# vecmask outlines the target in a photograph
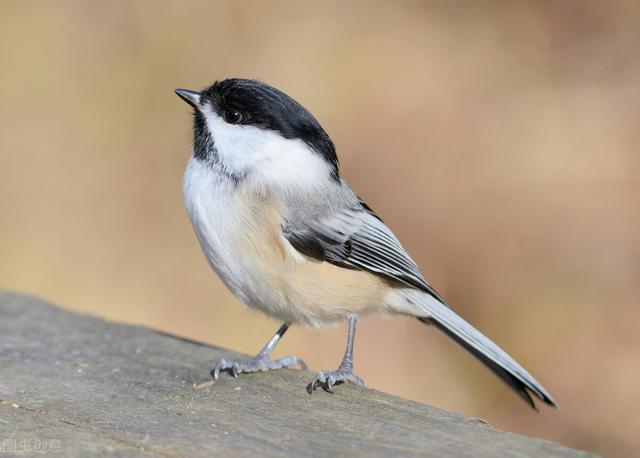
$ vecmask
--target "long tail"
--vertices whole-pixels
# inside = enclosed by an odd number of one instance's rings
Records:
[[[458,315],[444,303],[424,292],[417,290],[404,290],[403,295],[413,306],[412,308],[420,321],[427,324],[432,324],[463,347],[484,364],[519,395],[526,402],[534,409],[537,410],[530,393],[550,406],[557,407],[555,401],[542,385],[538,382],[510,356],[489,339]]]

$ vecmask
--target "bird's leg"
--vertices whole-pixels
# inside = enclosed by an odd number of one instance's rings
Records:
[[[297,365],[306,370],[306,364],[297,357],[288,355],[273,361],[270,357],[275,347],[290,325],[290,323],[284,323],[256,356],[256,357],[248,359],[221,359],[212,371],[213,378],[217,380],[221,371],[229,370],[235,378],[239,373],[246,372],[246,373],[264,371],[283,368],[283,367],[292,368]]]
[[[348,330],[347,347],[343,359],[338,368],[334,371],[321,371],[309,385],[309,392],[313,392],[319,385],[323,385],[328,392],[333,392],[333,385],[349,381],[361,387],[365,387],[363,380],[352,372],[353,368],[353,346],[357,316],[356,314],[350,314],[348,317],[349,326]]]

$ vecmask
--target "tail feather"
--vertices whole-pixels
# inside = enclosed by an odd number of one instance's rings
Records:
[[[419,320],[427,324],[433,324],[441,331],[463,347],[485,365],[534,409],[537,410],[531,394],[550,406],[557,407],[556,402],[541,384],[537,381],[511,357],[483,334],[468,323],[444,303],[432,296],[418,290],[408,290],[405,295],[416,311],[416,315]]]

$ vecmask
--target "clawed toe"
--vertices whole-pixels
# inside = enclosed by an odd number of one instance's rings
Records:
[[[259,357],[248,359],[240,359],[236,360],[228,359],[221,359],[212,371],[213,378],[217,380],[221,371],[229,371],[235,378],[241,373],[259,372],[283,368],[293,368],[297,365],[303,369],[307,368],[306,364],[300,359],[292,355],[288,355],[273,361],[267,357]]]
[[[229,360],[225,359],[221,359],[216,365],[212,373],[214,379],[218,379],[221,371],[229,370],[233,376],[233,377],[237,377],[240,371],[239,364],[242,361]]]
[[[318,386],[322,386],[327,392],[334,393],[333,386],[339,384],[346,382],[351,382],[361,387],[365,387],[363,380],[359,377],[353,374],[351,370],[339,369],[335,371],[321,371],[308,386],[308,392],[311,393],[316,390]]]
[[[269,369],[275,369],[283,367],[288,368],[294,368],[297,366],[301,368],[299,369],[306,370],[307,366],[305,362],[297,357],[292,355],[287,355],[272,362],[278,367],[272,367]]]

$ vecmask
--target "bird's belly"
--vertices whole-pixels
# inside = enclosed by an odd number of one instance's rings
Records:
[[[185,200],[195,231],[208,262],[231,292],[248,306],[262,311],[281,320],[316,325],[343,318],[350,313],[378,312],[385,311],[390,286],[385,280],[367,272],[342,268],[329,263],[309,258],[296,251],[282,235],[281,226],[283,217],[280,207],[262,196],[243,195],[238,189],[228,188],[209,179],[204,184],[198,180],[199,168],[190,172],[188,167],[185,177]]]
[[[244,303],[251,308],[260,310],[280,320],[315,325],[338,320],[351,313],[363,313],[373,311],[384,311],[387,301],[385,297],[390,288],[385,280],[366,272],[341,268],[326,262],[318,261],[299,254],[280,233],[279,226],[272,225],[268,217],[260,218],[260,223],[248,228],[233,230],[233,219],[227,214],[227,225],[214,227],[202,221],[193,223],[207,260],[228,288]]]

